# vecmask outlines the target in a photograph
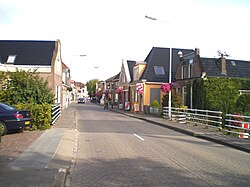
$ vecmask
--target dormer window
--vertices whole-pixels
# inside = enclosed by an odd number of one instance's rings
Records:
[[[134,67],[134,80],[139,80],[139,67],[137,66],[138,67]]]
[[[156,75],[165,75],[164,67],[162,66],[154,66],[154,70]]]
[[[17,55],[9,55],[7,61],[8,64],[14,64],[16,56]]]

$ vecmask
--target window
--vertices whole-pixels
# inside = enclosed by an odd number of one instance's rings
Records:
[[[154,66],[154,70],[156,75],[165,75],[164,67],[162,66]]]
[[[193,64],[189,64],[189,67],[188,78],[192,78],[193,74]]]
[[[134,70],[134,80],[139,80],[139,67],[135,67]]]
[[[188,77],[188,78],[192,78],[193,74],[193,59],[190,59],[189,62]]]
[[[181,76],[182,74],[181,78],[183,79],[186,79],[186,65],[182,65],[181,71],[182,69]]]
[[[9,55],[7,61],[7,63],[14,64],[16,56],[17,55]]]

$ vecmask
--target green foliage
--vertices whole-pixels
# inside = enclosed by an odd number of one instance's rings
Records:
[[[204,87],[206,103],[206,108],[208,109],[215,110],[219,110],[223,112],[224,114],[227,113],[234,112],[236,101],[239,96],[239,90],[241,86],[240,81],[236,80],[237,79],[223,78],[210,78],[205,81],[204,82]]]
[[[45,103],[41,104],[27,103],[20,103],[14,106],[17,107],[15,108],[22,110],[30,110],[33,120],[34,120],[32,124],[31,130],[44,130],[50,128],[51,120],[52,122],[51,115],[51,108],[52,108],[51,104]]]
[[[193,85],[193,108],[198,109],[205,109],[205,98],[204,85],[204,81],[201,79],[196,79],[198,80],[194,80]]]
[[[180,107],[182,102],[182,98],[180,93],[172,92],[170,93],[172,93],[171,97],[172,95],[171,100],[171,106],[174,107],[178,108]],[[167,92],[163,97],[162,100],[162,106],[164,107],[168,107],[169,96]]]
[[[250,94],[242,94],[244,95],[240,95],[236,102],[236,112],[239,113],[245,114],[246,113],[250,113]]]
[[[160,106],[157,100],[154,100],[151,104],[150,106],[154,108],[159,108]]]
[[[249,79],[244,78],[240,79],[241,84],[241,88],[239,89],[244,90],[250,90],[250,79]]]
[[[6,72],[8,73],[1,72],[1,75],[3,75],[0,80],[0,85],[1,83],[2,88],[0,92],[0,101],[3,102],[13,105],[20,103],[35,103],[39,104],[46,103],[53,103],[53,96],[51,91],[48,86],[48,82],[47,81],[43,81],[35,71],[34,72],[28,71],[18,70],[17,68],[16,72]]]
[[[18,109],[23,110],[29,110],[31,113],[33,120],[34,120],[32,124],[31,130],[37,130],[37,129],[41,130],[50,128],[51,120],[51,105],[53,102],[53,95],[51,91],[48,86],[48,81],[43,81],[35,71],[31,72],[32,71],[24,71],[16,69],[16,72],[0,72],[0,101],[14,106]]]
[[[96,83],[99,83],[99,80],[97,79],[93,79],[89,81],[86,83],[86,84],[88,91],[88,92],[91,97],[94,96],[95,96],[96,92]]]
[[[186,100],[186,104],[188,108],[191,108],[191,84],[192,83],[188,82],[187,87],[187,91]]]

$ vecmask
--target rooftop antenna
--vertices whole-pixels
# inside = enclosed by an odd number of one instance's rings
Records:
[[[227,52],[222,53],[219,49],[217,52],[218,52],[218,56],[222,57],[220,58],[225,57],[229,57],[231,56],[226,53]]]

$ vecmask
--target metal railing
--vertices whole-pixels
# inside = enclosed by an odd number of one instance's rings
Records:
[[[53,104],[52,106],[52,110],[51,114],[52,120],[51,124],[52,126],[61,115],[61,105],[59,104]]]
[[[238,134],[240,138],[249,138],[250,124],[250,116],[246,116],[234,114],[226,114],[225,124],[226,125],[224,126],[228,128],[223,131],[234,134]]]
[[[178,121],[180,123],[185,123],[187,122],[195,124],[200,124],[212,127],[221,128],[222,126],[222,112],[218,111],[203,110],[195,109],[177,108],[171,107],[171,119],[174,120]],[[163,117],[166,118],[168,118],[168,107],[164,107],[163,113]]]

